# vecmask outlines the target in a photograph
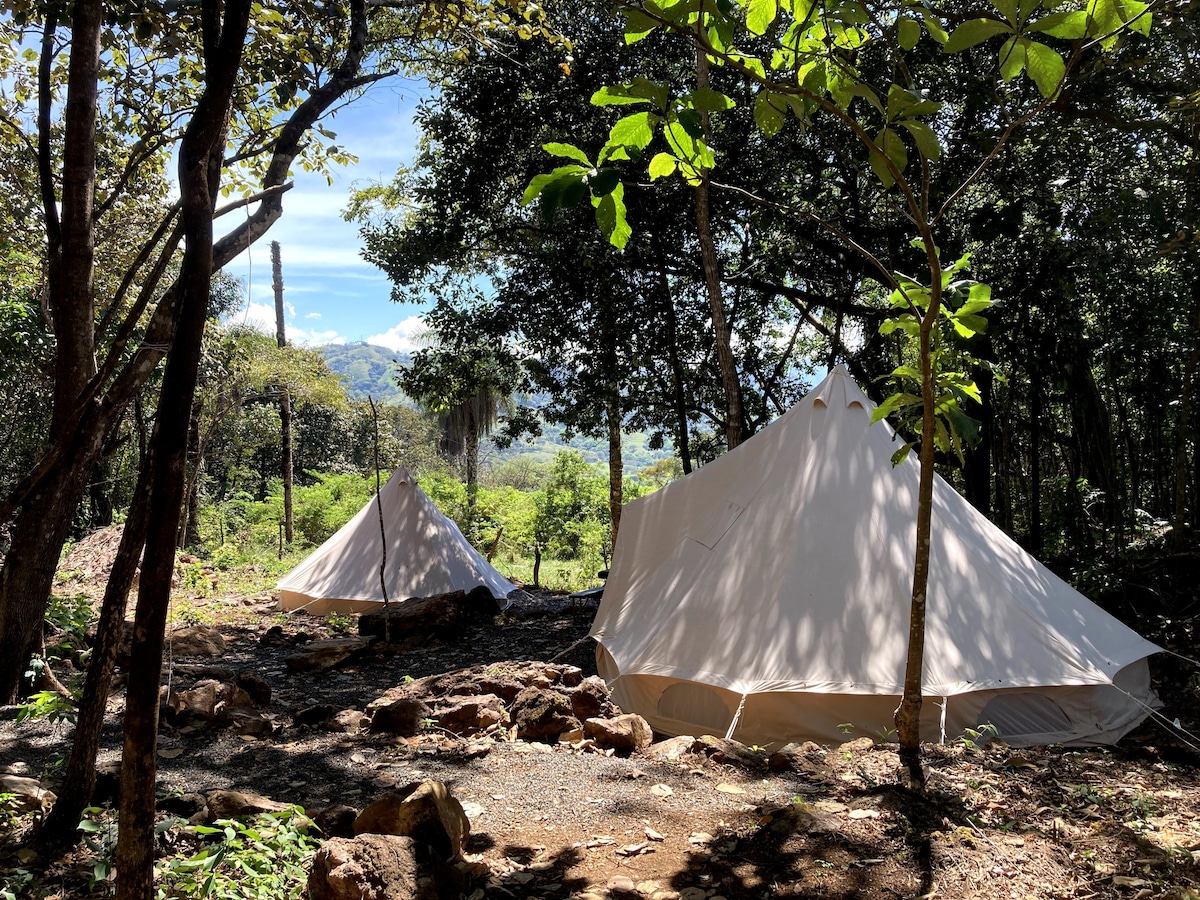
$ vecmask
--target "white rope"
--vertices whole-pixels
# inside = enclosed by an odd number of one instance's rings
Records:
[[[1172,733],[1186,735],[1191,741],[1181,738],[1182,742],[1196,753],[1200,754],[1200,738],[1185,729],[1178,719],[1171,720],[1133,694],[1115,684],[1110,684],[1113,688],[1126,696],[1142,708],[1158,723],[1170,729]]]
[[[1164,648],[1159,651],[1176,657],[1200,668],[1200,661],[1188,657],[1169,649]]]

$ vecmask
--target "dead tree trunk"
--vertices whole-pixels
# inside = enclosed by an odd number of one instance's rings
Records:
[[[293,494],[292,418],[289,389],[287,385],[279,385],[280,397],[280,413],[282,452],[282,474],[284,497],[284,522],[285,540],[290,545],[294,539]],[[283,350],[287,345],[283,301],[284,291],[281,260],[280,245],[278,241],[271,241],[272,277],[276,317],[276,336],[278,347]]]

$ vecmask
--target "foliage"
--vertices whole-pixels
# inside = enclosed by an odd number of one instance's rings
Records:
[[[118,836],[118,829],[115,814],[98,807],[88,807],[83,812],[84,816],[77,828],[83,833],[84,843],[93,854],[92,867],[89,876],[89,889],[95,891],[98,885],[105,885],[105,893],[111,890],[110,885],[115,874],[115,858]]]
[[[320,350],[329,368],[343,380],[347,397],[352,400],[363,401],[370,397],[378,404],[400,404],[406,401],[404,393],[399,389],[396,379],[398,369],[410,363],[410,354],[360,342],[343,344],[331,344],[322,346]]]
[[[199,851],[187,858],[173,858],[159,864],[157,874],[159,899],[205,897],[274,900],[278,898],[298,898],[304,895],[309,864],[320,842],[311,832],[315,828],[298,806],[276,813],[259,814],[249,821],[222,819],[209,826],[198,826],[189,830],[202,842]]]

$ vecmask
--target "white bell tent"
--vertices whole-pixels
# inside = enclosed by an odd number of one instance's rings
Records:
[[[464,537],[456,525],[440,512],[403,467],[395,471],[378,494],[383,513],[383,532],[387,541],[385,578],[388,598],[393,602],[485,586],[499,599],[516,589]],[[301,609],[317,615],[358,613],[381,608],[384,599],[379,575],[384,547],[376,498],[372,498],[355,516],[278,583],[280,606],[288,610]]]
[[[641,714],[662,734],[720,734],[763,746],[806,739],[831,742],[888,731],[902,690],[908,636],[919,466],[914,456],[894,467],[895,433],[885,421],[870,425],[872,404],[840,366],[790,411],[741,446],[685,477],[625,507],[611,571],[591,634],[598,641],[597,664],[622,709]],[[921,730],[926,740],[950,739],[987,723],[1012,745],[1113,743],[1143,720],[1156,700],[1151,688],[1146,657],[1159,650],[1055,576],[939,478],[935,481]]]

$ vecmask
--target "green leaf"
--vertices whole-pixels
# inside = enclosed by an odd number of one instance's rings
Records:
[[[999,34],[1006,33],[1010,34],[1014,31],[1006,22],[990,19],[970,19],[956,28],[943,47],[943,51],[947,53],[957,53],[983,42]]]
[[[1066,67],[1061,55],[1047,45],[1026,39],[1026,65],[1028,73],[1034,81],[1043,97],[1048,98],[1056,94],[1060,87],[1066,71]]]
[[[919,42],[921,31],[920,25],[916,20],[906,17],[898,17],[896,25],[897,31],[897,41],[903,50],[912,50]]]
[[[588,177],[587,184],[594,198],[606,195],[612,192],[620,182],[620,176],[618,170],[611,168],[606,168],[599,171],[594,175]]]
[[[948,41],[949,36],[938,17],[935,13],[922,9],[917,10],[921,16],[926,28],[937,43],[944,44]]]
[[[969,444],[973,444],[978,439],[980,428],[979,421],[968,415],[955,405],[947,405],[944,414],[954,434],[963,439]]]
[[[873,170],[885,188],[890,188],[894,182],[894,176],[884,160],[884,155],[889,159],[897,172],[902,172],[907,164],[907,150],[899,134],[890,128],[884,128],[878,134],[875,141],[878,151],[872,150],[870,154],[870,163]]]
[[[542,191],[540,196],[543,214],[548,214],[559,208],[569,208],[577,205],[583,197],[586,190],[582,174],[563,175],[549,182]]]
[[[871,421],[875,422],[884,418],[897,409],[921,403],[921,398],[910,393],[900,392],[887,397],[872,413]]]
[[[646,97],[631,96],[622,86],[613,87],[605,86],[594,92],[590,99],[591,105],[601,106],[633,105],[650,102]]]
[[[624,117],[616,122],[610,131],[609,142],[615,144],[643,149],[649,144],[653,137],[653,126],[660,122],[660,117],[650,112],[639,112]]]
[[[602,232],[612,245],[623,250],[633,232],[626,219],[626,207],[623,201],[624,186],[619,183],[616,189],[599,200],[596,206],[596,221]]]
[[[1015,27],[1018,23],[1018,0],[990,0],[991,4]]]
[[[1052,13],[1029,25],[1027,30],[1034,32],[1042,33],[1065,40],[1075,40],[1084,38],[1087,34],[1088,28],[1088,16],[1085,10],[1073,10]]]
[[[669,95],[668,87],[640,76],[628,84],[602,87],[593,94],[590,101],[592,105],[602,106],[615,105],[629,105],[644,101],[648,101],[662,111],[666,108]]]
[[[748,31],[755,35],[763,35],[768,30],[775,19],[778,11],[777,0],[749,0],[746,16],[746,26]]]
[[[925,123],[912,120],[907,120],[897,123],[909,131],[920,154],[925,159],[936,162],[940,156],[941,150],[940,143],[934,131]]]
[[[667,123],[664,133],[669,145],[676,151],[676,155],[681,159],[691,159],[695,157],[697,152],[696,143],[683,124],[678,121]]]
[[[1029,40],[1015,36],[1008,39],[1000,50],[998,58],[1001,76],[1005,81],[1009,81],[1017,77],[1025,67],[1025,49],[1024,44]]]
[[[693,109],[688,109],[684,108],[679,110],[677,114],[677,119],[690,137],[697,141],[703,140],[705,134],[704,122],[699,112]]]
[[[701,88],[694,91],[686,97],[693,109],[712,112],[728,110],[736,106],[733,100],[724,94],[709,88]]]
[[[914,367],[906,365],[897,366],[891,373],[891,377],[902,378],[909,378],[920,384],[921,378],[921,373]]]
[[[542,149],[552,155],[559,157],[573,159],[587,166],[591,167],[591,163],[585,152],[572,145],[564,143],[551,142],[543,145]]]
[[[891,458],[891,462],[894,467],[898,467],[904,463],[913,447],[915,446],[915,442],[908,442],[892,454]]]
[[[785,111],[786,107],[785,102],[777,102],[777,96],[768,91],[764,90],[758,93],[755,99],[753,113],[755,122],[766,137],[774,137],[782,128],[786,118]]]
[[[548,185],[567,175],[581,176],[589,170],[581,166],[565,166],[556,169],[550,173],[535,176],[531,181],[523,196],[522,206],[526,206],[544,192]]]
[[[965,338],[970,338],[985,331],[987,326],[987,320],[978,315],[960,315],[956,314],[953,318],[953,324],[956,333]]]
[[[624,38],[626,44],[630,45],[639,41],[661,26],[660,23],[646,15],[640,8],[624,8],[625,17]],[[644,6],[649,10],[652,5],[648,3]]]
[[[649,165],[649,175],[652,180],[663,177],[669,177],[675,173],[678,163],[678,159],[669,153],[661,152],[653,157]]]

